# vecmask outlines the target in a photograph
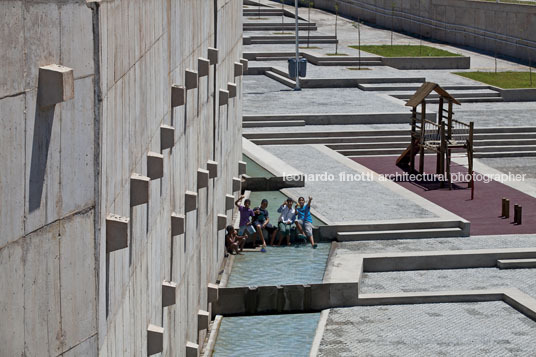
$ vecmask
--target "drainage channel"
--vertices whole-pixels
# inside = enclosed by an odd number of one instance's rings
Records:
[[[308,356],[310,351],[320,317],[320,313],[267,315],[232,317],[222,317],[217,333],[217,337],[211,356],[237,356],[241,355],[256,356]],[[309,244],[294,244],[288,247],[284,244],[280,246],[267,246],[267,253],[255,252],[248,252],[233,257],[232,269],[226,287],[280,285],[322,283],[331,245],[330,243],[319,243],[317,249],[313,249]],[[279,191],[260,191],[250,193],[251,207],[259,206],[262,199],[267,199],[270,220],[275,226],[279,217],[277,210],[287,197]],[[255,177],[271,177],[270,173],[244,156],[247,165],[248,175]],[[325,224],[313,215],[313,224],[316,226]],[[280,240],[276,237],[275,244]]]

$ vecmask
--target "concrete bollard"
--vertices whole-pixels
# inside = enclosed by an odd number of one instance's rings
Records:
[[[162,307],[165,307],[173,305],[176,303],[176,294],[177,284],[174,282],[163,281],[162,286]]]
[[[517,225],[521,225],[522,221],[521,215],[522,213],[522,208],[521,206],[516,204],[515,206],[514,204],[514,221],[513,223]]]
[[[113,214],[109,214],[106,218],[106,254],[116,250],[123,249],[128,247],[128,228],[129,218]]]
[[[132,207],[143,204],[148,203],[149,199],[149,186],[150,178],[136,173],[133,173],[130,178],[130,206]]]
[[[61,102],[64,102],[70,99],[74,98],[74,75],[72,69],[61,65],[53,64],[50,65],[39,67],[38,90],[38,98],[37,100],[39,107],[45,107],[54,105]]]
[[[503,217],[504,218],[506,213],[505,213],[506,211],[505,206],[506,198],[503,197],[501,201],[501,213],[500,217]]]
[[[184,86],[178,85],[172,85],[171,90],[171,104],[172,108],[184,105],[185,103],[185,94],[186,90]]]
[[[509,218],[509,211],[510,203],[509,199],[504,199],[504,208],[503,217],[505,218]]]
[[[147,157],[147,173],[148,177],[152,180],[162,178],[163,176],[163,155],[153,152],[148,152]]]
[[[171,228],[172,236],[174,236],[182,234],[185,232],[185,219],[184,215],[180,215],[176,213],[172,213],[171,216]]]
[[[166,125],[161,125],[160,128],[161,151],[171,148],[174,146],[174,127]]]
[[[164,330],[162,327],[150,324],[148,325],[147,332],[147,356],[152,355],[163,351],[163,338]]]

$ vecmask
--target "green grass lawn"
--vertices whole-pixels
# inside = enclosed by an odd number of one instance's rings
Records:
[[[362,45],[360,50],[386,57],[435,57],[460,56],[460,55],[443,50],[428,46],[410,45]],[[355,49],[360,49],[355,44],[348,47]]]
[[[532,84],[531,86],[529,72],[517,72],[507,71],[505,72],[455,72],[455,74],[491,85],[506,89],[517,88],[536,88],[536,74],[532,73]]]

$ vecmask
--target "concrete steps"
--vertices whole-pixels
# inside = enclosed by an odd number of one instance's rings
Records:
[[[368,130],[366,131],[337,131],[286,133],[282,132],[266,133],[245,133],[244,137],[259,145],[287,145],[310,144],[322,144],[344,155],[351,157],[382,155],[398,155],[408,146],[409,130]],[[495,128],[475,128],[475,157],[479,158],[494,157],[521,157],[536,156],[536,127],[499,127]],[[260,121],[264,118],[260,116],[256,121]]]
[[[290,32],[295,30],[295,24],[290,22],[282,24],[280,23],[264,23],[261,22],[257,23],[243,23],[243,31],[286,31]],[[309,30],[312,31],[316,31],[317,27],[315,23],[299,23],[298,27],[300,31],[305,31]]]
[[[497,267],[500,269],[517,269],[536,268],[536,259],[503,259],[501,260],[497,260]]]
[[[402,239],[432,238],[453,237],[458,237],[463,236],[463,230],[457,227],[449,227],[445,228],[436,228],[414,229],[396,229],[380,231],[349,232],[337,232],[337,241],[354,241],[377,240]]]
[[[301,120],[289,120],[285,121],[244,121],[243,124],[244,129],[245,128],[258,127],[278,127],[301,126],[305,126],[305,121]]]

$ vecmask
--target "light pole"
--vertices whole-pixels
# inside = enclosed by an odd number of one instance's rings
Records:
[[[301,90],[299,80],[299,32],[298,11],[298,0],[295,0],[295,38],[296,60],[296,75],[295,86],[294,90],[296,91],[300,91]]]

